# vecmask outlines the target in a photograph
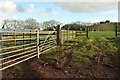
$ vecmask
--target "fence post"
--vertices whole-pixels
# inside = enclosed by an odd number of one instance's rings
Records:
[[[60,25],[58,25],[57,28],[57,46],[60,46],[61,44],[61,43],[60,40],[61,42],[60,38],[61,40],[60,33]]]
[[[38,59],[39,57],[39,30],[37,30],[37,49]]]
[[[30,44],[31,42],[31,29],[30,31]]]
[[[75,32],[75,36],[77,39],[77,28]]]
[[[86,38],[88,38],[88,26],[86,26]]]
[[[25,44],[24,42],[25,34],[23,31],[23,45]],[[23,50],[24,50],[24,46],[23,46]]]
[[[69,28],[67,28],[67,41],[69,41]]]
[[[72,38],[74,38],[74,30],[72,30]]]
[[[0,49],[2,48],[2,32],[0,32],[0,41],[1,39],[0,44]],[[0,80],[2,77],[2,71],[0,71]],[[0,54],[0,59],[2,59],[2,55],[1,55]],[[2,60],[0,60],[0,64],[2,64]],[[2,65],[0,65],[0,70],[2,67]],[[2,53],[1,49],[0,52],[2,54]]]
[[[14,29],[14,44],[16,47],[16,31]]]
[[[2,33],[0,31],[0,41],[1,39],[0,44],[0,49],[2,47]],[[0,50],[0,51],[1,51],[2,50]]]
[[[117,29],[118,25],[119,24],[115,23],[115,36],[117,39]]]
[[[64,38],[63,35],[64,35],[64,31],[61,30],[61,46],[64,42]]]

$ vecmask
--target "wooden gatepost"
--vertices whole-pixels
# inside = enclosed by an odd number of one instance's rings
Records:
[[[60,46],[61,44],[61,36],[60,25],[58,25],[57,28],[57,46]]]
[[[2,54],[1,48],[2,48],[2,32],[0,32],[0,53]],[[2,76],[2,71],[0,71],[0,80],[1,80]],[[0,54],[0,59],[1,59],[2,59],[2,55],[1,56]],[[2,63],[2,61],[0,60],[0,64]],[[2,67],[2,65],[0,65],[0,67],[1,69]]]

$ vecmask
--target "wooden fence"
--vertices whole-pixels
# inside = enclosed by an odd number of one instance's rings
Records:
[[[55,31],[43,31],[35,30],[37,31],[33,30],[11,30],[1,29],[0,32],[0,59],[1,63],[0,64],[1,68],[0,66],[0,71],[8,68],[25,61],[35,57],[38,56],[39,59],[39,55],[44,52],[50,49],[55,47],[57,44],[56,39],[57,41],[57,32]]]
[[[115,30],[116,34],[115,32],[116,37],[120,37],[120,23],[118,23],[116,24],[115,22],[116,26]]]
[[[1,63],[0,64],[1,68],[0,66],[0,71],[4,70],[8,68],[23,62],[32,58],[36,57],[40,58],[40,54],[44,53],[44,52],[61,45],[61,42],[65,43],[64,42],[72,39],[75,38],[76,32],[77,31],[71,30],[60,30],[60,26],[58,25],[57,27],[57,31],[47,31],[31,30],[23,30],[17,29],[19,30],[15,29],[17,30],[9,29],[0,29],[0,59]]]
[[[66,29],[68,30],[62,30],[60,31],[61,37],[61,43],[63,43],[73,39],[77,37],[84,36],[87,38],[89,37],[88,34],[88,27],[86,27],[85,31],[77,30],[72,30]]]
[[[61,30],[61,41],[62,45],[63,43],[73,39],[74,38],[76,38],[76,31],[74,30]]]

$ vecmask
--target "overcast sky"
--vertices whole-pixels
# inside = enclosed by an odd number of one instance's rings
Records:
[[[108,20],[113,21],[113,22],[118,21],[118,0],[102,0],[98,1],[94,0],[71,0],[67,1],[63,0],[0,0],[0,22],[1,22],[6,19],[13,19],[24,20],[29,18],[33,18],[40,22],[51,20],[54,20],[52,19],[59,21],[63,23],[68,23],[77,21],[88,22],[96,22]]]

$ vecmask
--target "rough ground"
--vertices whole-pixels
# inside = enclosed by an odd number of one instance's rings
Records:
[[[53,61],[53,63],[52,64],[48,63],[36,58],[30,60],[22,63],[11,68],[7,69],[4,71],[3,72],[3,79],[16,78],[14,79],[19,78],[25,78],[23,79],[30,78],[110,78],[108,79],[112,80],[112,78],[116,78],[120,77],[119,72],[120,72],[117,64],[114,63],[115,60],[119,61],[117,60],[119,59],[114,56],[112,56],[113,61],[111,60],[113,64],[106,64],[102,63],[104,64],[99,64],[99,65],[95,63],[95,61],[91,58],[92,59],[88,62],[84,61],[79,62],[75,61],[72,61],[72,60],[67,63],[67,66],[65,63],[64,66],[60,67],[60,68],[56,66],[60,66],[60,64],[57,65],[58,62]]]

